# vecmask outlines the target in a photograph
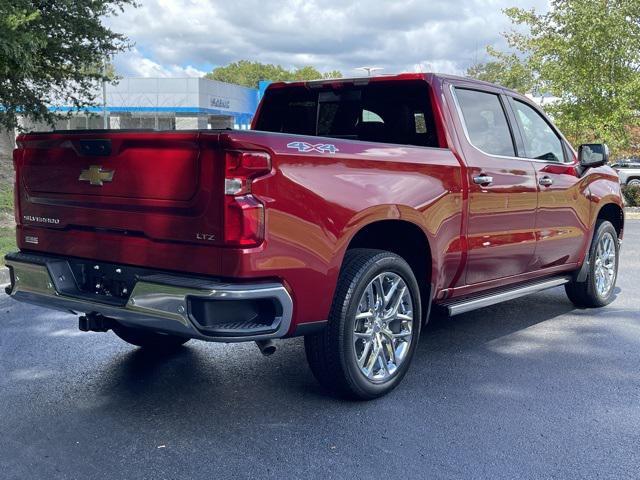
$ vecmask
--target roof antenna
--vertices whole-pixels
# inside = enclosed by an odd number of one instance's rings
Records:
[[[366,71],[369,77],[371,76],[372,72],[383,70],[383,67],[365,66],[361,67],[357,67],[356,70],[361,70]]]

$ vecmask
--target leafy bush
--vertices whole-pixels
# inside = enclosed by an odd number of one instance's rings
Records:
[[[625,200],[625,204],[630,207],[640,207],[640,186],[626,186],[622,188],[623,196]]]

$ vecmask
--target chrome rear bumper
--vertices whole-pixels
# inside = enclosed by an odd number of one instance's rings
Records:
[[[96,314],[116,320],[124,325],[209,341],[228,342],[240,342],[283,337],[288,333],[291,323],[293,306],[291,297],[282,284],[271,282],[266,283],[238,284],[216,282],[190,277],[167,274],[148,275],[138,279],[128,298],[120,305],[101,299],[96,295],[89,295],[85,298],[65,293],[58,278],[50,273],[55,262],[57,271],[64,260],[58,257],[36,256],[28,254],[11,254],[6,257],[5,262],[11,272],[11,283],[6,292],[16,300],[49,308],[73,313]],[[257,301],[266,298],[278,306],[269,329],[264,333],[254,329],[243,329],[242,321],[237,328],[225,328],[223,334],[213,328],[206,328],[198,323],[191,311],[192,302]]]

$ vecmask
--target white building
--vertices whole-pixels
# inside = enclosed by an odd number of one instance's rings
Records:
[[[87,113],[74,113],[69,118],[58,121],[54,128],[60,130],[93,129],[103,129],[105,124],[104,115],[108,129],[190,129],[225,128],[248,129],[258,104],[259,90],[201,78],[122,78],[114,85],[106,84],[106,108],[100,107],[89,108]],[[13,132],[0,132],[0,156],[5,157],[10,155],[14,138]],[[23,121],[23,126],[26,130],[37,131],[52,130],[48,124]],[[68,112],[72,107],[62,107],[51,110]]]
[[[258,104],[258,90],[202,78],[122,78],[114,85],[106,84],[106,109],[101,106],[88,109],[89,114],[75,112],[70,119],[60,120],[55,129],[97,129],[104,128],[104,114],[106,110],[107,128],[116,129],[132,128],[159,129],[192,129],[225,128],[248,129]],[[26,130],[50,130],[47,125],[24,122]],[[64,112],[69,111],[72,107],[59,107],[51,110]]]

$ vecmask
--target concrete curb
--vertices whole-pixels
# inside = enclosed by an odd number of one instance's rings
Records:
[[[640,219],[640,208],[638,207],[625,207],[625,215],[626,219],[631,220],[635,220]]]
[[[8,268],[4,267],[0,267],[0,285],[4,285],[9,283],[10,281],[9,271]]]

